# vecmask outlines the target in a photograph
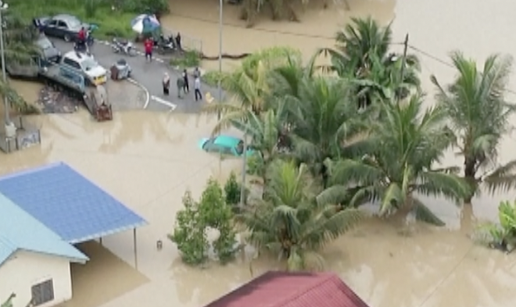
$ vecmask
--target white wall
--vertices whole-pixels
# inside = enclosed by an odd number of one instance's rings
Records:
[[[9,260],[0,265],[0,303],[5,301],[11,293],[15,293],[16,297],[13,302],[13,307],[25,307],[31,299],[31,286],[52,278],[54,289],[54,300],[37,307],[48,307],[70,299],[72,296],[70,264],[68,259],[42,254],[23,251],[18,251],[11,256]]]

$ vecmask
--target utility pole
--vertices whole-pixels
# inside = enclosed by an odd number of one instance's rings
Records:
[[[218,96],[218,103],[222,103],[222,90],[220,77],[222,74],[222,55],[223,45],[222,47],[223,39],[223,1],[225,0],[219,0],[219,48],[218,63],[219,79],[217,84]],[[220,109],[217,113],[217,117],[219,121],[221,117],[221,114]]]

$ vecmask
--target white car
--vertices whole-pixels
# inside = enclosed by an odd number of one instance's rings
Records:
[[[94,84],[99,85],[103,84],[107,82],[107,70],[103,67],[95,60],[93,56],[78,52],[74,51],[71,51],[62,56],[61,62],[62,64],[81,71],[84,75],[88,77]]]

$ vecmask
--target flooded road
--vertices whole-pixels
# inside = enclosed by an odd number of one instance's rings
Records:
[[[92,260],[86,265],[72,267],[74,298],[63,305],[69,307],[134,307],[142,305],[200,307],[265,271],[280,267],[275,259],[242,257],[227,266],[211,264],[205,269],[187,267],[181,263],[175,246],[165,238],[174,226],[175,213],[181,208],[181,198],[187,188],[198,197],[210,175],[223,181],[231,170],[239,170],[240,161],[232,159],[220,161],[218,157],[206,154],[196,147],[197,140],[210,134],[216,119],[202,116],[132,111],[116,113],[113,122],[96,123],[83,111],[77,114],[40,116],[32,118],[42,127],[42,146],[9,155],[1,155],[0,174],[57,161],[64,161],[104,188],[149,221],[150,225],[138,230],[138,258],[137,267],[134,258],[132,234],[128,232],[104,238],[103,247],[93,241],[79,246]],[[515,192],[493,197],[486,195],[473,201],[473,206],[462,211],[452,204],[440,200],[424,199],[447,224],[447,228],[437,229],[423,225],[406,225],[400,221],[387,222],[370,219],[325,249],[326,268],[338,273],[371,307],[435,307],[446,306],[469,307],[516,306],[516,255],[506,255],[474,245],[468,237],[471,232],[473,216],[483,219],[494,219],[499,199],[515,199]],[[341,5],[324,10],[311,8],[300,14],[301,23],[282,23],[282,33],[272,32],[279,27],[265,16],[257,21],[254,29],[244,29],[235,7],[228,6],[224,21],[232,25],[224,28],[224,50],[229,53],[247,52],[272,45],[287,44],[302,50],[307,58],[317,47],[334,45],[332,37],[338,25],[347,22],[350,16],[364,16],[371,14],[384,23],[394,20],[395,41],[401,41],[408,31],[412,46],[435,58],[445,60],[449,50],[458,49],[480,61],[493,52],[511,53],[516,47],[508,33],[516,21],[505,16],[516,10],[516,2],[507,0],[477,1],[456,0],[378,1],[349,0],[353,11],[345,11]],[[203,39],[203,48],[207,54],[216,54],[218,49],[217,25],[218,9],[215,1],[197,0],[184,1],[172,0],[172,9],[176,14],[165,18],[166,26]],[[428,76],[435,73],[441,82],[449,82],[453,77],[453,70],[444,64],[420,53],[423,63],[423,75],[428,105],[434,104]],[[514,158],[515,140],[513,134],[502,143],[501,162]],[[32,94],[37,86],[15,83],[27,100],[34,101]],[[461,164],[451,153],[445,164]],[[156,250],[156,240],[164,241],[163,250]],[[516,75],[510,87],[516,90]],[[208,68],[217,66],[214,62],[207,64]]]

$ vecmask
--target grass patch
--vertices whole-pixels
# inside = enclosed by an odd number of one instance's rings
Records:
[[[222,81],[224,74],[216,70],[211,70],[213,71],[208,71],[204,73],[201,77],[201,80],[206,84],[213,87],[217,87],[218,85],[219,80]],[[225,82],[221,82],[221,86],[225,90],[224,83]]]
[[[175,67],[179,67],[181,69],[189,68],[198,67],[200,63],[200,57],[198,51],[188,50],[181,54],[170,59],[170,65]]]
[[[93,33],[94,37],[104,39],[114,37],[134,38],[137,34],[130,28],[130,21],[138,14],[119,11],[113,11],[107,1],[101,0],[25,0],[21,1],[13,1],[9,3],[10,7],[9,10],[14,14],[16,14],[29,21],[36,17],[47,16],[51,16],[62,13],[70,14],[76,16],[84,22],[97,24],[100,27]],[[94,9],[91,8],[94,4]]]

